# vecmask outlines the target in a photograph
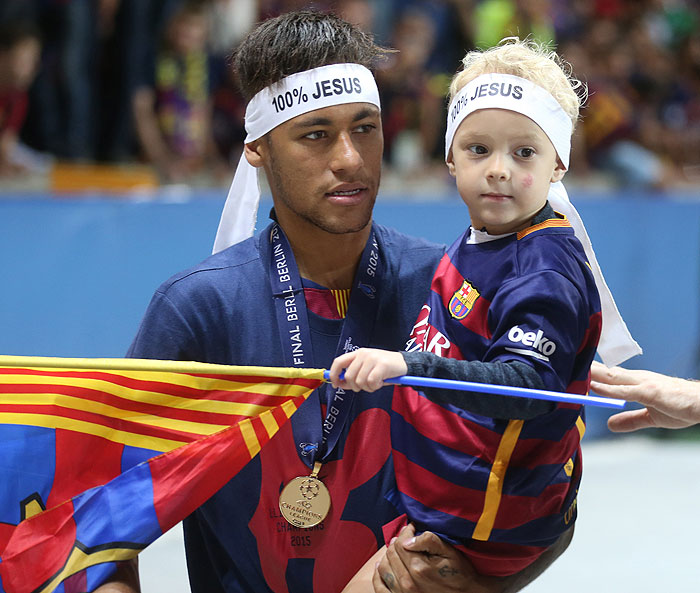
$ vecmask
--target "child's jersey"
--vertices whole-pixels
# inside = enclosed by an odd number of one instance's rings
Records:
[[[552,411],[527,419],[499,419],[469,411],[470,405],[457,406],[402,386],[396,389],[392,413],[392,441],[399,496],[410,521],[460,546],[481,573],[495,575],[514,574],[532,562],[572,524],[576,515],[576,496],[581,474],[580,440],[584,430],[583,407],[572,404],[557,404]],[[407,350],[422,350],[453,359],[506,364],[516,362],[535,368],[547,390],[587,394],[590,365],[595,354],[601,327],[600,304],[595,282],[582,247],[567,220],[547,208],[532,226],[515,234],[487,242],[467,243],[468,231],[446,252],[433,278],[430,295],[412,331]],[[472,399],[494,397],[488,395],[468,394]]]

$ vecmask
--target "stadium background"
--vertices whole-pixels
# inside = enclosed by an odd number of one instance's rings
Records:
[[[389,76],[382,83],[387,144],[386,170],[375,219],[415,235],[449,244],[468,223],[467,214],[439,160],[442,112],[435,114],[435,86],[444,89],[445,75],[456,67],[455,56],[511,14],[501,33],[529,34],[554,40],[594,91],[583,118],[567,187],[583,218],[618,306],[645,353],[625,365],[687,377],[700,378],[700,61],[699,2],[678,0],[565,2],[561,1],[452,0],[315,2],[322,9],[331,5],[370,21],[378,37],[416,60],[391,64],[402,75],[400,89]],[[94,357],[121,356],[125,352],[154,289],[171,274],[196,263],[209,253],[228,181],[205,169],[187,179],[170,179],[157,163],[146,161],[129,122],[128,98],[148,76],[117,92],[106,83],[128,63],[105,70],[128,20],[150,11],[150,32],[155,33],[179,2],[172,0],[121,1],[93,3],[114,6],[112,30],[90,41],[101,50],[81,79],[91,81],[86,113],[92,114],[85,142],[69,146],[67,133],[47,125],[48,114],[70,126],[70,110],[59,104],[46,113],[46,97],[82,77],[57,57],[70,38],[46,37],[40,67],[29,93],[29,108],[21,137],[25,167],[20,174],[0,175],[0,244],[2,279],[0,286],[0,354]],[[700,521],[695,510],[700,494],[700,434],[697,429],[614,436],[605,428],[606,411],[589,407],[588,431],[584,440],[585,468],[576,538],[569,551],[529,591],[634,591],[697,590],[700,580],[697,555]],[[144,592],[187,592],[180,539],[176,530],[142,555]],[[0,24],[18,16],[36,18],[39,31],[51,17],[75,17],[89,2],[6,0],[0,8]],[[240,99],[226,103],[219,88],[217,120],[226,137],[216,136],[222,157],[229,166],[236,160],[235,138],[240,139]],[[233,6],[241,18],[228,39],[235,39],[257,18],[309,3],[234,0],[210,3]],[[466,15],[473,26],[450,35],[449,28]],[[269,199],[262,205],[259,228],[264,226]],[[419,42],[431,51],[412,53]],[[108,123],[122,126],[111,137]]]

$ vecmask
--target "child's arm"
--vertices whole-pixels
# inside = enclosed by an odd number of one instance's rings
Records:
[[[402,352],[407,368],[407,375],[498,385],[503,385],[531,389],[547,389],[539,373],[531,366],[519,360],[486,362],[459,360],[441,357],[429,352]],[[473,413],[500,419],[518,419],[527,420],[554,410],[557,406],[553,402],[535,399],[492,394],[483,394],[474,392],[430,387],[420,388],[430,399],[440,403],[448,403]]]
[[[520,361],[498,362],[465,361],[440,357],[427,352],[395,352],[377,349],[362,348],[336,358],[330,369],[330,378],[334,387],[361,391],[373,392],[385,385],[386,379],[408,374],[412,375],[538,389],[544,389],[544,384],[535,369]],[[444,403],[449,403],[477,414],[504,419],[529,419],[551,411],[556,407],[552,402],[541,400],[494,395],[476,394],[472,392],[437,388],[420,388],[432,399]],[[344,368],[346,373],[341,381],[340,375]]]
[[[342,593],[374,593],[374,588],[372,582],[376,564],[383,558],[386,551],[386,545],[375,553],[355,575],[348,583],[342,591]]]
[[[354,391],[362,391],[373,392],[384,386],[384,379],[405,375],[407,371],[407,366],[401,353],[371,348],[361,348],[337,357],[332,364],[330,371],[330,380],[335,388],[350,389]],[[340,376],[344,368],[346,372],[341,380]]]

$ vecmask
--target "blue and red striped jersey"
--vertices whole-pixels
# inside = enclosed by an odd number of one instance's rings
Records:
[[[552,411],[526,420],[488,418],[406,387],[397,387],[392,408],[392,444],[400,501],[408,519],[421,529],[433,531],[465,552],[480,573],[503,576],[516,573],[535,560],[575,520],[577,493],[582,469],[580,443],[584,430],[583,407],[571,404],[557,404]],[[587,394],[590,368],[599,339],[601,323],[600,302],[591,270],[581,245],[566,218],[549,211],[552,216],[520,232],[492,240],[468,242],[469,230],[450,247],[436,270],[429,295],[408,341],[407,350],[420,350],[455,359],[506,363],[516,361],[533,367],[548,390]],[[385,534],[393,536],[395,525],[388,527]]]

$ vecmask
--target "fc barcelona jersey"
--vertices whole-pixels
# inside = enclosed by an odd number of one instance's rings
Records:
[[[571,525],[576,515],[576,496],[581,474],[580,440],[584,430],[583,407],[572,404],[557,404],[552,411],[527,420],[498,419],[470,412],[406,387],[397,387],[392,408],[392,443],[400,502],[409,519],[422,529],[433,531],[463,550],[481,573],[502,576],[512,574],[529,565]],[[442,259],[433,278],[429,297],[412,331],[406,350],[419,350],[454,359],[499,363],[519,362],[535,369],[548,390],[586,394],[589,386],[589,370],[598,344],[601,322],[600,303],[594,279],[582,247],[568,221],[548,208],[528,229],[494,240],[468,243],[469,230],[454,243]]]

